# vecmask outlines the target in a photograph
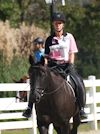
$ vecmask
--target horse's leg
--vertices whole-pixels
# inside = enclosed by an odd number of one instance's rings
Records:
[[[78,128],[78,127],[80,124],[80,120],[79,111],[73,118],[73,126],[71,130],[71,134],[77,134]]]
[[[49,125],[40,123],[41,122],[37,122],[38,130],[39,130],[39,134],[48,134],[48,131]]]
[[[57,126],[54,125],[54,129],[56,130],[57,134],[61,134],[61,128]]]
[[[48,134],[48,127],[43,125],[41,126],[39,126],[38,129],[40,134]]]
[[[61,134],[70,134],[70,125],[68,121],[67,123],[61,126]]]
[[[63,124],[62,124],[59,126],[58,126],[54,124],[53,124],[55,131],[56,129],[57,134],[70,134],[70,126],[69,121],[65,121],[67,122],[63,122]]]

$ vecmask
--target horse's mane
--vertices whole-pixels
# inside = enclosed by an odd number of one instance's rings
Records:
[[[64,79],[65,79],[66,75],[66,74],[63,70],[59,70],[61,69],[57,67],[59,66],[55,66],[50,68],[49,67],[50,71],[51,71],[57,76],[59,76]]]
[[[51,67],[50,69],[48,66],[48,69],[54,73],[54,74],[58,76],[59,74],[60,76],[59,72],[60,71],[56,68]]]

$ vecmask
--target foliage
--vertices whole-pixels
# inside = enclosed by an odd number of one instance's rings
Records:
[[[83,73],[86,78],[89,75],[96,75],[99,79],[100,75],[100,46],[99,48],[100,40],[99,42],[100,34],[100,15],[99,8],[100,10],[100,5],[98,5],[92,4],[87,6],[83,9],[85,9],[85,14],[83,15],[85,15],[82,19],[82,23],[77,25],[76,28],[76,34],[78,41],[79,47],[78,45],[80,53],[78,54],[79,62],[79,70],[82,71],[82,75]]]
[[[15,27],[20,25],[20,23],[24,22],[29,25],[31,25],[33,23],[41,27],[42,26],[44,26],[46,29],[49,25],[49,20],[48,11],[49,11],[47,7],[46,8],[45,0],[44,1],[38,0],[39,1],[35,0],[9,0],[3,1],[5,0],[0,0],[0,19],[4,21],[9,20],[11,24],[11,25]],[[40,11],[41,9],[41,13]]]
[[[14,83],[13,79],[15,80],[19,80],[22,76],[27,75],[28,75],[28,67],[29,69],[28,59],[24,57],[15,57],[17,56],[13,57],[13,59],[10,64],[6,63],[6,61],[4,57],[3,58],[2,53],[0,53],[0,83]],[[2,92],[0,95],[0,97],[8,96],[11,97],[9,96],[14,96],[15,94],[15,92]]]
[[[2,53],[3,57],[5,57],[5,59],[8,63],[9,62],[12,60],[13,56],[20,56],[18,55],[22,56],[22,55],[26,57],[29,56],[31,49],[30,51],[32,44],[32,42],[36,37],[41,36],[42,38],[46,38],[47,34],[45,30],[39,28],[34,25],[28,26],[23,23],[24,24],[21,24],[19,28],[12,28],[9,23],[9,21],[4,22],[6,23],[0,22],[0,49]]]
[[[41,1],[42,0],[9,0],[3,1],[5,0],[0,0],[0,19],[4,21],[9,20],[11,25],[16,26],[20,27],[16,29],[15,30],[15,31],[4,23],[5,27],[5,28],[0,23],[1,27],[0,28],[2,32],[0,32],[0,50],[2,51],[3,47],[8,52],[10,56],[16,54],[12,52],[14,52],[17,50],[18,54],[22,56],[22,55],[27,58],[27,56],[25,56],[29,54],[30,44],[30,42],[38,35],[43,37],[46,38],[50,27],[49,28],[50,14],[49,9],[49,5],[46,5],[45,0]],[[100,10],[99,12],[100,6],[100,1],[98,0],[92,0],[91,4],[86,4],[83,6],[81,6],[74,1],[73,0],[73,4],[69,2],[66,0],[66,5],[61,7],[61,3],[55,3],[55,8],[56,10],[64,12],[66,18],[65,31],[70,32],[74,35],[79,49],[79,53],[78,53],[76,62],[77,68],[79,72],[84,78],[88,77],[88,75],[95,75],[98,79],[100,76],[100,46],[99,48],[100,40],[99,42],[100,34]],[[36,26],[37,26],[41,27],[45,29],[44,32],[42,31],[43,34],[38,34],[40,30],[41,29],[35,30]],[[6,80],[4,79],[0,82],[8,82],[7,77]],[[15,49],[15,46],[18,46],[19,49]],[[23,27],[23,23],[24,21],[25,25]],[[34,27],[32,26],[33,24],[34,22]],[[1,33],[5,33],[5,35],[3,34]],[[16,76],[18,77],[17,73]],[[10,78],[9,83],[11,80]],[[13,38],[10,37],[12,36]],[[2,44],[3,41],[3,46]],[[9,65],[8,68],[9,70]],[[9,76],[9,71],[8,74]]]
[[[16,26],[19,21],[20,17],[19,19],[20,13],[20,11],[18,5],[12,0],[0,0],[0,19],[4,21],[9,20],[11,23],[11,25]]]
[[[14,79],[18,79],[22,77],[23,75],[27,75],[29,64],[28,63],[28,59],[27,59],[24,57],[19,57],[21,58],[17,57],[14,57],[11,63],[9,64],[5,63],[4,56],[3,58],[0,54],[0,64],[1,62],[0,67],[0,73],[1,71],[0,75],[1,73],[0,78],[0,83],[10,83],[11,82],[12,84],[13,80]]]

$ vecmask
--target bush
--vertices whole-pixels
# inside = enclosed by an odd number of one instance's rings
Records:
[[[0,71],[1,73],[0,78],[0,82],[3,83],[8,83],[13,82],[13,79],[20,79],[23,75],[27,75],[29,65],[28,62],[27,58],[23,57],[14,57],[10,64],[6,63],[3,59],[3,58],[4,57],[0,58],[0,64],[1,62],[0,67]]]

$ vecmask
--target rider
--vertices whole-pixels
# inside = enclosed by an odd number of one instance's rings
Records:
[[[84,109],[85,101],[85,97],[83,97],[84,89],[84,85],[82,80],[77,73],[74,67],[75,52],[76,54],[78,51],[75,40],[72,34],[70,33],[64,33],[63,28],[64,30],[65,16],[61,13],[54,13],[53,15],[52,22],[54,29],[54,33],[50,36],[47,39],[45,43],[45,64],[48,64],[48,66],[53,66],[55,65],[54,62],[48,62],[48,57],[50,57],[50,59],[57,61],[57,64],[61,65],[61,69],[62,67],[65,71],[67,68],[67,74],[69,71],[69,73],[73,78],[76,81],[74,82],[79,84],[78,85],[76,84],[79,90],[77,91],[75,91],[77,95],[77,101],[79,105],[80,110],[80,114],[82,118],[86,117],[86,115],[83,109]],[[33,108],[33,103],[32,103],[29,101],[28,107],[24,113],[23,112],[23,116],[27,117],[27,118],[31,116],[32,106]]]
[[[44,54],[44,40],[40,37],[36,37],[38,38],[34,39],[32,46],[32,52],[29,57],[29,61],[31,57],[32,58],[33,58],[35,62],[35,63],[40,62],[41,58]],[[23,112],[23,116],[27,118],[31,117],[32,110],[33,106],[33,103],[29,101],[31,100],[29,99],[28,105],[27,109]]]
[[[75,53],[79,52],[74,38],[72,34],[70,33],[65,33],[64,31],[65,17],[62,13],[56,12],[54,14],[53,12],[52,24],[54,29],[54,33],[53,33],[46,39],[45,46],[45,63],[48,64],[49,67],[51,67],[55,65],[55,63],[59,64],[60,66],[65,72],[66,69],[68,74],[69,73],[75,81],[77,88],[75,90],[78,104],[79,104],[80,111],[80,115],[82,118],[86,118],[86,115],[84,111],[85,102],[85,98],[83,94],[84,94],[85,89],[83,81],[79,75],[77,73],[74,67]],[[57,62],[52,62],[52,61],[56,61]],[[53,60],[50,60],[51,59]]]

